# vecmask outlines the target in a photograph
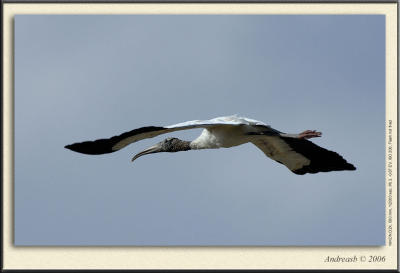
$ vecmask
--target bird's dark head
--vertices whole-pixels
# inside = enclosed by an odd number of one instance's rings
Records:
[[[141,152],[135,155],[132,159],[132,161],[133,161],[139,157],[145,155],[154,153],[165,152],[174,152],[185,151],[190,150],[190,142],[188,141],[184,141],[177,138],[167,138],[153,146],[152,146]]]

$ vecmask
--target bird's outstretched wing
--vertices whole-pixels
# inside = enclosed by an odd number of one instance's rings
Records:
[[[99,139],[92,141],[88,141],[70,144],[64,147],[73,151],[85,154],[96,155],[111,153],[116,151],[130,144],[143,139],[150,138],[157,136],[164,133],[168,133],[168,129],[163,127],[147,126],[149,127],[143,127],[126,132],[120,135],[109,138],[103,139]]]
[[[295,174],[302,175],[308,173],[312,173],[347,170],[355,170],[356,168],[337,153],[323,148],[308,140],[290,137],[276,135],[274,136],[262,136],[256,137],[251,142],[264,152],[264,154],[287,167]]]
[[[259,121],[235,116],[220,117],[209,120],[194,120],[185,122],[163,127],[151,126],[138,128],[110,138],[81,142],[65,146],[64,147],[73,151],[85,154],[96,155],[110,153],[120,150],[130,144],[144,139],[151,138],[164,134],[176,131],[198,128],[209,128],[214,126],[225,125],[229,126],[236,125],[256,125],[270,128],[269,126]]]

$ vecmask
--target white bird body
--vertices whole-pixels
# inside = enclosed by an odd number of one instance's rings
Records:
[[[191,149],[207,149],[228,148],[240,145],[249,142],[250,137],[245,135],[249,130],[248,125],[238,126],[233,125],[227,126],[219,126],[211,127],[202,131],[201,135],[190,143]]]
[[[251,142],[264,152],[265,155],[284,165],[294,173],[299,174],[346,170],[355,170],[355,167],[349,163],[336,153],[322,148],[305,139],[308,138],[322,136],[319,132],[307,130],[299,134],[287,134],[274,129],[262,122],[252,119],[235,116],[220,117],[209,120],[194,120],[163,127],[142,127],[108,139],[102,139],[71,144],[65,147],[77,152],[88,154],[102,154],[114,152],[142,139],[151,138],[163,134],[183,130],[198,128],[204,128],[200,136],[192,141],[184,141],[174,138],[169,138],[151,147],[136,155],[133,160],[143,155],[160,152],[174,152],[191,150],[206,149],[228,148]]]
[[[239,117],[236,115],[232,116],[220,117],[209,120],[195,120],[168,126],[166,127],[173,129],[189,126],[189,127],[196,126],[207,126],[202,132],[199,137],[192,141],[190,145],[192,149],[206,149],[229,148],[250,142],[252,138],[247,133],[265,131],[266,127],[270,127],[263,122],[243,117]],[[255,126],[263,126],[262,129]]]

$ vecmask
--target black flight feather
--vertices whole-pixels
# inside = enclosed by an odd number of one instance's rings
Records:
[[[85,154],[95,155],[111,153],[117,151],[112,149],[114,145],[121,141],[125,139],[139,134],[153,132],[167,129],[163,127],[147,126],[149,127],[143,127],[126,132],[120,135],[116,136],[106,139],[100,139],[92,141],[88,141],[77,143],[71,144],[64,147],[73,151]]]
[[[303,139],[299,139],[288,137],[282,137],[283,140],[295,151],[301,154],[310,160],[310,164],[301,168],[302,169],[293,170],[294,174],[302,175],[308,173],[313,173],[334,171],[351,170],[356,170],[356,167],[349,163],[341,156],[337,153],[323,148],[317,145],[310,141]]]

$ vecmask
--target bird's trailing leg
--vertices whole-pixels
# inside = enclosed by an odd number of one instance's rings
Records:
[[[300,133],[298,136],[300,139],[307,139],[317,137],[321,137],[322,133],[320,132],[315,131],[317,130],[307,130],[305,131]]]

